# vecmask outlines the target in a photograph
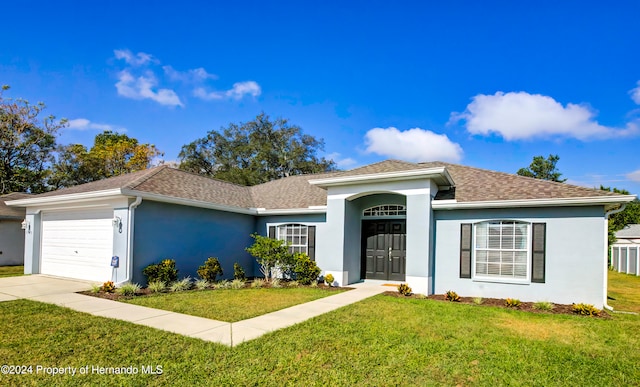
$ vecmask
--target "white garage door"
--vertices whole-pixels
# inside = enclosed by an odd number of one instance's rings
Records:
[[[102,282],[111,280],[112,270],[110,265],[113,248],[113,209],[85,209],[80,211],[44,212],[42,216],[41,273],[44,274]]]

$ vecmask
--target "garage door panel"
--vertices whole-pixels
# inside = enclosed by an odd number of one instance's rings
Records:
[[[111,279],[110,259],[112,254],[113,244],[113,228],[112,223],[113,211],[109,209],[86,209],[88,210],[44,213],[42,225],[41,273],[59,276],[99,281],[106,281]]]

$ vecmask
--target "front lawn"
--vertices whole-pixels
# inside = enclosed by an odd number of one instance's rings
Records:
[[[24,266],[0,266],[0,278],[5,277],[20,276],[24,275]]]
[[[615,271],[608,271],[608,304],[614,308],[614,310],[635,312],[640,314],[640,276],[636,276],[627,274],[619,273]]]
[[[299,287],[297,288],[247,288],[235,290],[229,289],[198,291],[197,290],[172,293],[160,293],[142,297],[137,297],[124,301],[129,303],[222,321],[234,322],[258,316],[299,304],[336,294],[341,290],[334,289],[328,290],[320,288]]]
[[[534,314],[504,309],[380,295],[231,348],[116,320],[97,317],[56,306],[23,300],[0,303],[0,358],[6,364],[66,367],[136,367],[136,375],[100,375],[89,370],[89,375],[63,376],[30,375],[0,375],[0,385],[48,384],[53,385],[215,385],[463,385],[636,385],[640,379],[640,317],[627,315],[613,315],[609,320],[568,315]],[[162,367],[162,375],[142,374],[141,365]]]

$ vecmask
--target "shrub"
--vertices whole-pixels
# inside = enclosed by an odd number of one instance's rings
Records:
[[[301,284],[306,285],[310,284],[311,282],[316,281],[321,271],[317,265],[315,261],[311,260],[307,254],[301,253],[297,253],[294,255],[295,265],[293,271],[294,271],[296,278]]]
[[[241,265],[238,263],[234,263],[234,279],[246,280],[245,272]]]
[[[473,297],[473,302],[478,305],[484,304],[483,303],[484,301],[482,297],[475,297],[474,299]]]
[[[283,273],[287,272],[291,265],[292,257],[287,246],[282,240],[278,240],[262,236],[255,233],[250,235],[255,241],[250,247],[246,248],[247,252],[256,258],[257,261],[260,266],[260,270],[266,280],[269,281],[272,277],[275,268],[278,267]]]
[[[132,296],[136,294],[140,291],[141,288],[139,284],[133,283],[126,283],[121,285],[117,290],[116,288],[116,293],[126,296]]]
[[[198,274],[201,278],[210,282],[215,282],[217,276],[223,276],[223,270],[220,264],[218,259],[214,257],[209,257],[202,266],[199,267],[197,271]]]
[[[230,284],[230,288],[233,289],[240,289],[244,288],[245,284],[245,281],[240,279],[234,279]]]
[[[190,277],[186,277],[179,281],[176,281],[171,284],[169,288],[173,292],[185,291],[190,289],[192,285],[191,279]]]
[[[251,283],[251,288],[260,288],[264,287],[266,281],[258,278],[259,279],[254,279]]]
[[[455,291],[450,290],[446,292],[445,296],[445,300],[447,300],[451,302],[458,302],[460,301],[460,297],[459,296]]]
[[[207,289],[210,285],[209,281],[208,281],[204,279],[200,279],[195,282],[195,288],[199,290],[203,290]]]
[[[546,301],[538,301],[540,302],[536,302],[533,304],[533,308],[535,309],[547,311],[551,311],[552,310],[554,306],[553,303]]]
[[[99,284],[92,284],[91,287],[91,293],[98,293],[102,290],[102,286]]]
[[[423,294],[419,294],[421,293],[417,294],[416,293],[416,297],[419,299],[427,299],[428,297],[427,295]]]
[[[510,308],[516,308],[520,306],[521,305],[521,301],[519,299],[511,298],[507,298],[505,301],[505,305]]]
[[[101,287],[101,291],[108,293],[113,293],[115,290],[116,289],[114,284],[112,281],[108,281],[104,283],[103,284]]]
[[[153,264],[149,265],[143,269],[143,273],[147,278],[148,283],[155,281],[161,281],[165,283],[169,283],[177,281],[178,275],[178,271],[176,268],[176,264],[175,260],[171,259],[165,259],[157,264]]]
[[[281,288],[282,286],[280,279],[276,278],[272,279],[270,284],[272,288]]]
[[[325,282],[330,286],[333,286],[334,278],[335,277],[331,274],[326,274],[324,277]]]
[[[572,307],[572,311],[580,315],[593,316],[599,316],[601,312],[601,311],[590,304],[586,304],[580,303],[578,304],[573,304]]]
[[[318,281],[312,281],[310,285],[309,286],[313,288],[317,288],[318,286]]]
[[[412,291],[411,287],[404,283],[402,283],[397,288],[399,293],[405,296],[407,296],[411,295]]]
[[[230,288],[231,285],[229,281],[224,280],[213,284],[213,288],[216,289],[226,289]]]
[[[148,288],[150,292],[155,293],[163,292],[166,288],[166,283],[162,281],[157,280],[149,283],[148,284],[147,288]]]
[[[288,286],[286,287],[294,288],[298,287],[300,285],[299,281],[294,281],[296,280],[292,281],[291,281],[286,284]]]

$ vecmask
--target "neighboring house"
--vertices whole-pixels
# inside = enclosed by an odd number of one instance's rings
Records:
[[[209,255],[219,257],[227,276],[231,275],[233,262],[239,262],[250,276],[258,274],[254,260],[243,250],[253,242],[249,235],[254,232],[289,241],[295,251],[308,252],[325,274],[331,273],[339,286],[366,280],[409,283],[415,293],[440,294],[452,289],[463,296],[513,298],[525,301],[584,302],[600,306],[606,303],[607,263],[607,213],[636,197],[441,162],[413,163],[389,160],[347,171],[313,175],[293,176],[251,187],[239,186],[163,166],[11,202],[10,205],[27,207],[25,271],[99,281],[105,280],[144,282],[142,268],[163,258],[175,258],[181,275],[195,275],[195,270]],[[119,267],[110,268],[111,256],[119,256]]]
[[[23,198],[31,196],[29,194],[19,193],[12,193],[0,196],[0,266],[12,266],[23,265],[24,259],[25,235],[21,225],[25,217],[25,209],[17,207],[8,207],[4,202]]]
[[[640,224],[631,224],[620,230],[615,235],[617,240],[611,247],[611,256],[613,269],[619,272],[630,274],[640,275]]]

